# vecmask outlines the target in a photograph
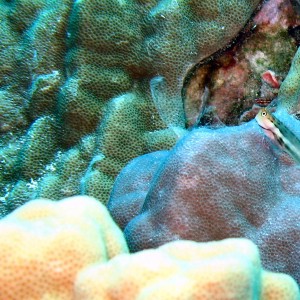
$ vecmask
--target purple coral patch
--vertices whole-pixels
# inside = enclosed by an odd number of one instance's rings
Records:
[[[111,195],[109,207],[115,219],[124,229],[131,252],[158,246],[172,240],[187,239],[198,241],[218,240],[230,237],[246,237],[252,239],[261,248],[264,268],[289,273],[300,283],[300,268],[297,264],[300,260],[300,227],[299,223],[300,197],[300,172],[291,159],[268,140],[262,133],[256,123],[253,121],[241,126],[215,130],[195,129],[188,134],[166,156],[156,157],[152,154],[138,158],[125,168],[125,173],[121,172]],[[139,179],[138,172],[142,176],[147,169],[147,176]],[[149,168],[153,164],[162,166]],[[136,187],[134,193],[130,187]],[[135,213],[131,213],[134,206]]]
[[[161,164],[161,162],[167,155],[169,151],[159,151],[141,156],[137,159],[132,160],[122,171],[122,172],[117,178],[112,192],[113,196],[113,200],[108,202],[107,206],[111,213],[114,219],[118,220],[118,224],[123,230],[129,221],[140,213],[146,196],[149,190],[153,176]]]

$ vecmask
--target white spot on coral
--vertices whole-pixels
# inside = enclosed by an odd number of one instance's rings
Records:
[[[264,66],[269,64],[268,63],[269,59],[267,55],[261,51],[257,51],[253,53],[248,53],[246,54],[246,58],[249,62],[251,66],[251,68],[255,70],[257,73],[261,73],[265,71],[266,67]]]
[[[27,187],[31,189],[36,189],[38,185],[38,181],[35,180],[31,178],[29,183],[26,184]]]

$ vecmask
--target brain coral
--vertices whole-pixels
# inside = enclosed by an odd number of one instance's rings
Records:
[[[246,300],[250,299],[273,300],[296,300],[300,298],[299,288],[292,278],[284,274],[273,273],[262,270],[257,247],[247,239],[228,239],[219,242],[199,243],[188,241],[179,241],[170,243],[153,250],[145,250],[132,255],[120,255],[104,264],[95,264],[79,273],[75,282],[75,299],[82,300],[97,300],[122,299],[126,300],[137,299],[147,299],[168,300],[178,299],[185,300],[189,299],[202,300],[211,299],[218,300],[241,299]]]
[[[83,268],[95,262],[103,262],[120,253],[126,253],[128,250],[122,233],[112,220],[104,206],[91,197],[78,196],[58,202],[53,202],[49,200],[34,200],[21,207],[0,221],[0,244],[1,260],[0,283],[0,299],[32,299],[72,299],[73,282],[78,271]]]
[[[189,239],[197,241],[219,240],[230,237],[246,237],[251,239],[261,248],[263,266],[269,270],[289,273],[300,283],[300,227],[299,218],[300,208],[299,169],[287,155],[264,136],[256,122],[252,121],[242,126],[225,128],[216,130],[196,129],[188,133],[167,155],[163,153],[158,154],[154,153],[136,159],[121,172],[113,189],[108,207],[116,221],[125,229],[125,236],[132,252],[161,245],[167,242],[179,239]],[[277,117],[300,136],[299,122],[282,110],[276,113]],[[154,161],[157,167],[145,171]],[[138,185],[136,184],[140,174],[141,178]],[[141,175],[147,173],[146,179]]]
[[[225,46],[244,27],[260,0],[202,1],[140,1],[94,0],[72,1],[39,0],[35,1],[24,0],[4,1],[0,2],[1,27],[0,32],[0,129],[5,141],[0,156],[1,166],[5,175],[1,180],[3,205],[7,207],[0,211],[8,211],[28,199],[34,199],[40,196],[58,199],[80,193],[93,195],[106,203],[115,177],[124,165],[132,158],[151,151],[170,148],[182,134],[185,121],[180,93],[187,70],[194,64]],[[66,160],[70,162],[74,158],[73,164],[69,162],[63,170],[58,169]],[[45,131],[47,135],[47,150],[43,142]],[[19,158],[13,161],[8,153],[13,153]],[[23,194],[19,188],[22,184],[25,188]],[[48,130],[44,120],[49,120]]]

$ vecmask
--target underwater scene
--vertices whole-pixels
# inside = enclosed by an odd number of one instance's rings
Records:
[[[300,0],[0,0],[0,300],[300,300]]]

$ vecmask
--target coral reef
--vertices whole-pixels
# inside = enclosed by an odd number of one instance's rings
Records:
[[[105,0],[63,1],[46,0],[30,1],[26,0],[4,1],[0,2],[2,26],[0,32],[1,41],[0,48],[0,128],[4,142],[0,155],[2,174],[0,179],[1,193],[0,212],[8,212],[27,200],[43,196],[57,199],[81,193],[95,196],[105,204],[115,177],[126,163],[132,158],[155,150],[168,149],[183,135],[185,121],[181,93],[183,82],[189,68],[204,58],[224,47],[239,33],[258,5],[259,0],[205,1],[109,1]],[[14,161],[8,156],[12,152],[19,158]],[[49,130],[44,126],[47,119]]]
[[[280,89],[278,97],[279,106],[282,107],[292,114],[298,114],[300,113],[299,102],[300,86],[299,82],[300,72],[300,48],[296,53],[292,62],[290,70],[287,76]]]
[[[112,290],[120,294],[137,278],[135,295],[148,298],[190,296],[190,291],[197,297],[211,286],[208,272],[202,272],[199,281],[194,281],[193,257],[202,268],[224,266],[217,283],[219,287],[240,297],[255,297],[265,299],[299,299],[299,291],[290,276],[300,283],[299,246],[299,170],[285,153],[279,150],[263,136],[253,122],[243,126],[212,131],[207,129],[186,130],[186,117],[192,119],[199,113],[199,98],[204,112],[207,98],[218,108],[209,110],[212,116],[217,113],[226,124],[238,123],[241,111],[251,107],[259,89],[260,96],[273,97],[287,72],[291,58],[296,50],[299,19],[291,9],[300,10],[298,1],[269,0],[251,24],[247,21],[256,14],[260,0],[204,0],[200,1],[170,0],[86,0],[76,1],[34,0],[0,0],[0,217],[10,214],[0,221],[0,247],[2,263],[0,294],[4,299],[45,298],[65,299],[89,297]],[[300,135],[297,122],[284,112],[298,114],[299,56],[297,52],[288,75],[279,92],[279,117]],[[129,251],[122,234],[101,203],[106,204],[116,177],[127,163],[136,157],[117,179],[108,207],[122,228],[132,251],[158,246],[177,239],[191,239],[205,242],[233,237],[245,237],[255,242],[261,251],[262,266],[270,271],[284,272],[288,275],[270,273],[261,269],[257,249],[247,240],[233,240],[202,245],[194,242],[179,242],[137,254],[121,256],[106,263],[112,256]],[[159,269],[151,282],[138,281],[149,272],[148,262],[140,263],[149,256],[152,260],[164,258],[172,264],[165,269]],[[231,46],[233,41],[247,25],[251,27],[260,26],[253,38],[247,39],[241,52]],[[90,278],[90,272],[115,274],[115,268],[124,267],[127,277],[105,278],[96,292],[93,285],[98,283],[98,278]],[[280,83],[272,88],[259,77],[272,68]],[[45,200],[29,200],[41,198],[59,199],[79,194],[94,196],[97,200],[86,197],[79,197],[55,203]],[[185,88],[191,96],[191,115],[186,114],[187,100],[182,98]],[[186,282],[188,278],[193,280],[167,295],[173,282]],[[234,279],[244,277],[246,289],[236,289]],[[200,97],[199,87],[205,90],[207,77],[211,80],[208,93]],[[75,288],[77,295],[72,294],[75,277],[81,270]],[[225,250],[227,262],[219,258]],[[219,290],[207,290],[217,297]],[[82,285],[90,285],[91,290],[84,290]],[[239,273],[232,273],[232,263]],[[229,48],[229,52],[219,56],[222,51]],[[183,137],[176,147],[168,151]],[[194,68],[201,64],[197,73]]]
[[[300,298],[299,288],[292,278],[284,274],[273,273],[262,270],[257,247],[247,239],[229,239],[224,241],[205,243],[199,243],[188,241],[179,241],[170,243],[154,250],[145,250],[132,255],[120,255],[103,264],[95,264],[79,273],[75,282],[75,299],[81,300],[114,299],[122,299],[126,300],[137,299],[159,299],[163,300],[180,299],[217,299],[233,299],[296,300]]]
[[[115,183],[108,206],[114,218],[123,228],[130,250],[135,251],[155,247],[174,240],[185,239],[204,242],[232,237],[248,237],[261,248],[263,266],[269,270],[289,273],[300,283],[300,252],[299,243],[300,235],[299,212],[300,191],[299,187],[300,175],[299,169],[291,158],[264,135],[256,122],[252,121],[244,125],[213,130],[204,128],[195,129],[187,134],[169,153],[152,153],[135,159],[120,174]],[[283,110],[278,110],[275,116],[300,137],[300,123]],[[135,184],[140,175],[140,184]],[[157,165],[150,168],[151,163]],[[147,176],[143,177],[145,171]]]
[[[0,291],[1,299],[14,299],[18,300],[25,299],[72,299],[73,289],[73,282],[78,271],[87,266],[96,262],[104,262],[121,253],[126,253],[128,249],[122,233],[115,224],[104,206],[93,198],[81,196],[71,197],[58,202],[53,202],[49,200],[34,200],[21,207],[0,221],[0,246],[1,258]]]
[[[290,2],[283,0],[271,0],[264,3],[259,11],[246,27],[244,36],[236,40],[236,43],[227,50],[211,59],[205,61],[194,71],[194,75],[185,88],[184,106],[188,127],[196,124],[200,112],[205,112],[205,108],[212,114],[217,115],[222,123],[228,125],[237,125],[252,118],[256,111],[247,118],[248,111],[256,104],[256,98],[274,99],[278,93],[279,84],[272,86],[264,80],[264,75],[269,69],[280,82],[287,76],[291,61],[297,49],[297,39],[289,34],[291,28],[299,28],[300,19]],[[206,125],[204,121],[199,125]],[[214,108],[212,112],[210,108]]]
[[[31,200],[0,220],[0,251],[1,255],[0,290],[1,299],[17,300],[30,299],[34,300],[45,299],[67,300],[76,299],[163,299],[219,299],[235,299],[298,300],[300,296],[299,288],[294,280],[288,275],[266,271],[261,266],[258,248],[251,241],[244,239],[229,239],[215,242],[201,243],[190,241],[178,241],[167,244],[155,250],[145,250],[136,254],[129,254],[123,234],[111,218],[105,206],[95,199],[87,196],[75,196],[56,202],[44,199]]]
[[[45,165],[50,162],[53,157],[55,153],[57,144],[56,139],[57,132],[55,127],[55,120],[48,116],[44,117],[41,117],[34,122],[26,134],[26,138],[19,154],[20,161],[16,163],[20,169],[20,173],[21,178],[25,180],[36,179],[42,172]]]

